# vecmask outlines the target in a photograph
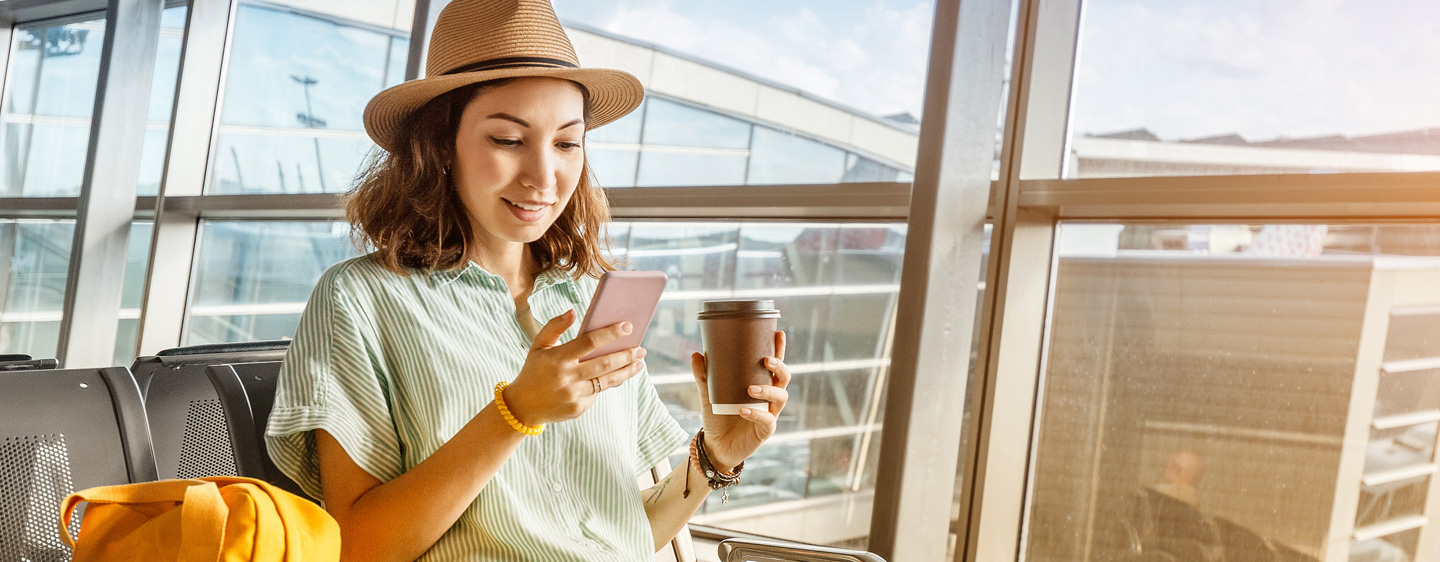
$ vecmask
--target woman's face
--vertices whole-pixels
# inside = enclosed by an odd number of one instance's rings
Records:
[[[468,103],[462,114],[455,138],[455,159],[450,172],[459,196],[471,216],[478,244],[495,251],[511,243],[527,244],[541,238],[563,211],[576,189],[583,170],[584,100],[578,85],[565,80],[549,78],[523,78],[483,90]]]

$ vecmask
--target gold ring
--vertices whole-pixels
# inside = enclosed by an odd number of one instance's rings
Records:
[[[598,377],[591,379],[594,393],[597,394],[603,390],[603,386]]]

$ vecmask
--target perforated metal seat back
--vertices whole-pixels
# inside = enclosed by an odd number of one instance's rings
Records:
[[[149,388],[145,400],[160,477],[185,479],[209,476],[234,476],[239,475],[222,405],[217,393],[204,372],[205,364],[162,365],[150,374]]]
[[[124,367],[101,370],[59,370],[0,372],[0,560],[67,561],[71,556],[59,539],[56,527],[59,503],[71,492],[91,487],[154,480],[155,472],[137,387]],[[71,530],[78,532],[78,519]]]

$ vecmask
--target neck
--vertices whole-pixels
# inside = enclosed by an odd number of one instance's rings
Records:
[[[471,245],[467,258],[487,271],[500,277],[505,281],[513,296],[518,297],[528,294],[534,279],[538,273],[536,264],[526,244],[506,241],[495,243],[488,243],[482,240]]]

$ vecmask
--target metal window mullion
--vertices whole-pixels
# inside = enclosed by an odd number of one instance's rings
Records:
[[[1440,191],[1433,187],[1440,182],[1440,172],[1382,172],[1376,173],[1253,175],[1060,179],[1022,180],[1019,203],[1024,208],[1055,208],[1060,217],[1126,219],[1194,217],[1313,217],[1328,218],[1413,217],[1420,218],[1440,215]]]
[[[1024,526],[1033,451],[1030,447],[1044,365],[1044,341],[1053,271],[1053,247],[1056,219],[1047,209],[1025,208],[1021,199],[1021,177],[1058,177],[1063,168],[1071,86],[1080,16],[1080,0],[1021,0],[1006,140],[1002,156],[1002,179],[996,194],[991,263],[987,276],[981,339],[972,404],[973,425],[968,435],[955,560],[1015,560],[1024,558]]]
[[[1011,2],[1007,0],[942,0],[936,4],[924,109],[915,177],[910,203],[909,222],[897,317],[907,319],[896,328],[869,542],[869,549],[891,560],[940,560],[946,553],[962,431],[967,369],[975,322],[975,285],[981,271],[985,221],[989,198]]]
[[[25,218],[75,218],[79,201],[77,197],[0,197],[0,218],[12,219]]]
[[[185,200],[200,199],[208,173],[211,149],[219,116],[221,86],[223,82],[226,51],[233,29],[232,23],[239,3],[228,0],[194,0],[189,10],[162,181],[156,204],[155,221],[137,336],[137,356],[149,355],[180,344],[187,304],[198,225],[198,214],[184,207]]]
[[[13,37],[17,30],[14,22],[6,19],[0,19],[0,49],[4,49],[0,56],[0,76],[3,81],[0,85],[0,92],[4,92],[4,96],[0,100],[0,104],[7,102],[10,94],[9,89],[10,82],[11,60],[14,50]],[[0,186],[0,194],[10,193],[16,196],[23,194],[23,179],[13,170],[5,170],[6,175],[16,176],[17,180],[15,184],[10,186]],[[23,174],[24,164],[24,159],[18,157],[16,161]],[[0,147],[4,146],[4,141],[0,139]],[[3,308],[3,302],[0,302],[0,308]],[[7,154],[13,151],[6,150]],[[0,208],[9,208],[1,205]],[[2,182],[4,176],[0,176]]]
[[[438,14],[450,0],[416,0],[410,38],[405,80],[412,80],[424,77],[424,68],[426,63],[428,51],[428,39]]]
[[[86,162],[77,211],[77,223],[67,280],[57,357],[66,367],[108,366],[112,361],[119,314],[125,261],[138,181],[142,143],[136,141],[143,137],[159,36],[164,0],[109,0],[107,10],[105,31]]]

